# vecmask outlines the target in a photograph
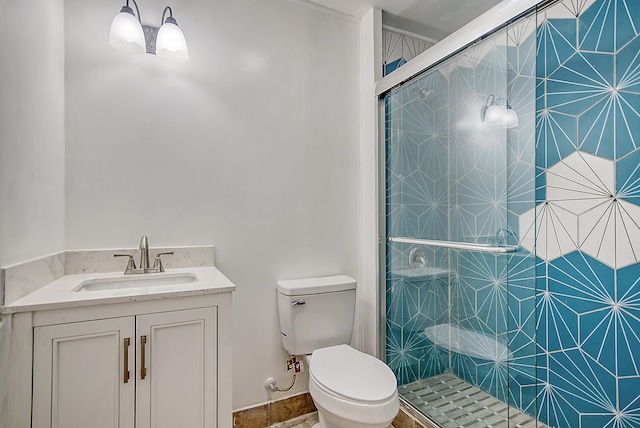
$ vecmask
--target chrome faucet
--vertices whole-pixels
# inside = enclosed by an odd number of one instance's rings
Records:
[[[140,251],[140,261],[139,268],[146,270],[150,268],[148,251],[149,249],[148,239],[146,235],[143,235],[140,241],[139,247]]]
[[[161,256],[166,255],[173,255],[173,252],[162,252],[157,254],[154,261],[153,267],[150,267],[149,258],[149,247],[147,235],[143,235],[141,239],[139,247],[140,251],[140,266],[136,268],[134,257],[128,254],[114,254],[114,257],[128,257],[128,262],[124,272],[125,275],[132,274],[154,273],[165,272],[162,262]]]

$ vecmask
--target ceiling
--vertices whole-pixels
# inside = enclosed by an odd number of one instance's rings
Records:
[[[372,6],[383,10],[383,23],[438,40],[442,39],[499,3],[502,0],[309,0],[315,3],[361,18]]]

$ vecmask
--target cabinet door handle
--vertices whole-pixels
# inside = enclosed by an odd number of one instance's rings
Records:
[[[129,366],[129,354],[130,338],[125,338],[124,341],[124,383],[128,383],[130,377]]]
[[[140,360],[141,358],[141,366],[140,375],[141,379],[145,379],[146,377],[145,356],[145,351],[147,338],[146,335],[144,335],[140,337],[141,354]]]

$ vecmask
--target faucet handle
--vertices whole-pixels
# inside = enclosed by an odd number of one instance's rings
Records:
[[[164,255],[172,255],[175,253],[173,252],[163,252],[157,254],[154,261],[153,269],[158,269],[159,272],[165,272],[162,262],[161,256]]]
[[[133,256],[132,255],[124,254],[114,254],[114,257],[129,257],[128,262],[125,270],[125,274],[130,273],[136,269],[135,261]]]

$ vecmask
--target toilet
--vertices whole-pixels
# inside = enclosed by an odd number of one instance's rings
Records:
[[[281,281],[277,282],[279,316],[283,345],[291,355],[302,356],[307,362],[309,373],[309,391],[318,410],[320,422],[313,428],[387,428],[400,410],[396,377],[388,366],[376,358],[348,346],[351,338],[355,311],[356,280],[344,275],[335,276]]]

